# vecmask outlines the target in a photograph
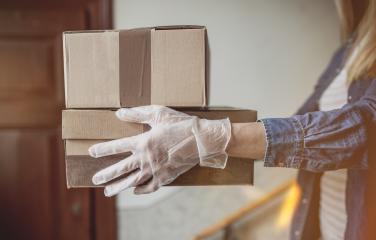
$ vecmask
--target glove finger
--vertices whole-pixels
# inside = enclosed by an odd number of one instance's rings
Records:
[[[151,171],[138,171],[136,172],[131,174],[125,178],[117,181],[106,186],[104,190],[104,192],[105,196],[110,197],[115,195],[128,188],[137,186],[138,185],[143,183],[148,180],[152,177]]]
[[[88,150],[88,151],[90,155],[91,156],[95,158],[112,155],[120,153],[123,153],[128,152],[133,150],[133,146],[136,146],[137,136],[133,136],[133,137],[118,139],[92,145]]]
[[[148,183],[144,185],[138,186],[134,189],[134,194],[138,194],[137,195],[141,194],[145,194],[154,192],[158,190],[159,188],[159,183],[157,179],[156,178],[152,178]]]
[[[144,106],[129,108],[122,108],[116,111],[116,116],[121,120],[131,122],[141,123],[145,123],[147,124],[153,121],[155,113],[164,107],[156,105],[147,105],[149,106]]]
[[[112,180],[124,174],[131,172],[140,167],[141,162],[139,157],[136,155],[132,155],[112,165],[97,172],[92,178],[92,182],[96,185],[102,184]]]

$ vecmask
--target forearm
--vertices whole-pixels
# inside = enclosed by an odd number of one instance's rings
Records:
[[[263,125],[259,121],[254,123],[232,123],[231,138],[226,150],[229,155],[235,157],[247,158],[258,159],[263,159],[264,157],[266,146],[266,140],[265,131]]]

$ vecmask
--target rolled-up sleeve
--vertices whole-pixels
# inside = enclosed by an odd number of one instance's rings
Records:
[[[316,172],[346,168],[357,168],[366,169],[368,166],[368,157],[369,139],[375,133],[376,123],[376,80],[373,80],[364,96],[354,103],[350,103],[341,108],[330,111],[317,111],[285,118],[272,118],[260,119],[265,128],[267,143],[267,147],[265,155],[264,164],[267,167],[286,167],[303,169]]]

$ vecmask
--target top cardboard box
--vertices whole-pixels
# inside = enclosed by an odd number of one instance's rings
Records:
[[[162,27],[143,28],[127,30],[83,31],[64,32],[63,36],[64,52],[65,94],[66,108],[110,108],[129,107],[152,104],[157,104],[171,106],[202,106],[206,105],[205,60],[206,28],[201,26],[166,26]]]

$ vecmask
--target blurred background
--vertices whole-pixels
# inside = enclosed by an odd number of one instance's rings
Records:
[[[207,26],[210,52],[209,104],[255,109],[259,112],[259,117],[284,117],[293,114],[312,90],[316,80],[339,43],[339,26],[333,1],[287,0],[188,0],[44,0],[1,0],[0,5],[0,239],[214,239],[287,239],[291,215],[299,193],[293,182],[296,172],[290,169],[264,168],[262,161],[257,161],[255,169],[255,186],[223,187],[168,187],[147,196],[134,196],[131,191],[125,191],[116,198],[104,198],[101,189],[66,189],[63,146],[60,135],[60,113],[64,106],[62,50],[62,32],[68,30],[127,28],[160,25],[194,24]]]

